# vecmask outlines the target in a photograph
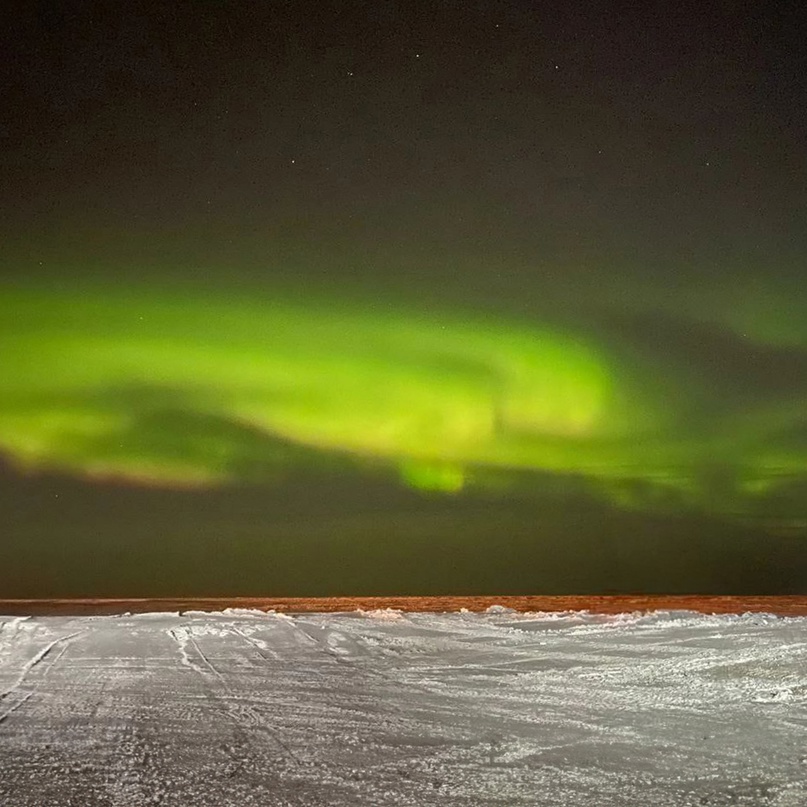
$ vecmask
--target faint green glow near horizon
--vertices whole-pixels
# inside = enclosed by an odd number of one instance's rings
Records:
[[[60,469],[88,476],[113,476],[151,484],[200,485],[267,478],[293,464],[316,465],[330,456],[365,467],[395,468],[405,485],[424,490],[459,493],[477,478],[476,470],[511,472],[531,471],[580,475],[602,483],[614,502],[630,506],[620,481],[638,479],[697,498],[699,467],[717,452],[721,462],[740,465],[756,451],[757,475],[745,466],[744,490],[765,490],[771,451],[738,447],[724,435],[697,444],[676,434],[677,400],[669,397],[670,384],[657,384],[663,369],[634,366],[617,350],[569,329],[448,313],[425,315],[405,309],[268,295],[258,298],[92,287],[71,291],[19,286],[0,294],[0,329],[5,367],[0,382],[0,451],[26,469]],[[805,470],[804,451],[786,460],[802,474]]]

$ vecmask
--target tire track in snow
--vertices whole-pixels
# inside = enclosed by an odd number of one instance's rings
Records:
[[[15,712],[20,708],[33,696],[34,692],[31,691],[24,694],[20,699],[4,712],[0,716],[0,726]]]
[[[279,661],[281,657],[279,653],[270,648],[266,642],[262,640],[256,639],[235,626],[233,624],[230,628],[233,632],[240,636],[251,646],[257,650],[259,656],[266,661]]]
[[[52,658],[49,665],[44,669],[42,675],[43,679],[59,661],[65,653],[72,640],[87,632],[83,630],[56,638],[35,654],[23,667],[17,678],[12,685],[0,694],[0,704],[20,691],[31,672],[49,658],[57,646],[61,646],[57,655]],[[4,723],[9,717],[26,703],[35,693],[40,685],[37,681],[29,691],[24,693],[21,698],[0,714],[0,726]]]
[[[296,766],[300,766],[300,761],[275,730],[271,729],[252,706],[238,706],[236,696],[225,677],[215,666],[201,649],[191,633],[192,628],[183,626],[166,631],[179,646],[183,664],[193,670],[205,683],[205,688],[211,697],[225,712],[233,726],[236,737],[240,745],[252,747],[254,744],[247,734],[242,724],[242,717],[246,717],[252,726],[263,730]],[[245,760],[239,759],[234,752],[229,752],[234,768],[227,774],[233,776],[244,764]],[[210,676],[215,677],[220,683],[225,693],[223,697],[215,688],[210,686]],[[188,644],[192,647],[197,658],[201,660],[201,664],[194,660],[188,652]]]
[[[85,631],[79,631],[74,633],[54,639],[32,657],[29,661],[24,664],[22,669],[16,680],[10,687],[0,694],[0,701],[17,690],[23,683],[32,670],[48,657],[55,647],[61,643],[70,641]]]
[[[400,688],[404,681],[385,671],[368,665],[364,666],[360,663],[362,659],[378,660],[375,653],[359,638],[350,637],[346,632],[338,631],[325,627],[310,625],[304,626],[295,620],[294,627],[315,647],[346,669],[350,669],[390,685],[396,689]],[[410,680],[406,684],[406,688],[443,699],[445,698],[445,692]]]
[[[229,691],[229,686],[220,672],[211,662],[199,646],[192,634],[191,630],[184,626],[173,628],[166,631],[173,638],[179,647],[183,664],[191,669],[204,678],[211,675],[217,678],[222,684],[225,689]],[[189,645],[193,648],[195,657],[201,661],[202,665],[195,661],[188,652]]]

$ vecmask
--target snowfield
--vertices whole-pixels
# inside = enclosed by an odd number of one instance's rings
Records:
[[[238,611],[108,617],[0,618],[0,806],[7,807],[248,807],[519,806],[625,807],[731,805],[806,807],[807,803],[807,618],[782,618],[761,614],[713,616],[667,611],[606,616],[575,612],[520,614],[495,607],[484,613],[424,614],[389,611],[294,615]]]

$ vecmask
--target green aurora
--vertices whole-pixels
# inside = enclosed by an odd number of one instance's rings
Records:
[[[699,511],[802,527],[806,516],[807,450],[805,359],[800,349],[759,344],[742,335],[688,323],[639,325],[520,320],[451,311],[422,313],[410,308],[280,294],[187,293],[148,286],[123,291],[98,285],[72,290],[28,283],[6,288],[0,296],[4,369],[0,382],[0,450],[19,470],[53,470],[96,479],[119,479],[147,485],[192,487],[275,481],[295,467],[337,467],[359,474],[394,474],[408,487],[456,496],[475,489],[527,491],[553,477],[568,485],[582,485],[619,507],[648,510]],[[694,338],[710,362],[691,362],[685,344]],[[773,369],[795,367],[788,384],[772,385]]]

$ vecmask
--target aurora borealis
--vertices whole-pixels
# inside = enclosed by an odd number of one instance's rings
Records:
[[[23,463],[181,483],[239,480],[244,447],[238,444],[238,428],[304,448],[399,466],[409,480],[449,478],[473,466],[573,471],[587,464],[585,443],[624,433],[607,364],[592,345],[579,344],[563,333],[444,318],[437,324],[401,314],[375,315],[340,308],[337,300],[327,304],[173,299],[152,293],[127,299],[85,293],[78,296],[41,294],[9,296],[8,320],[14,319],[13,354],[20,363],[7,377],[4,446]],[[196,445],[191,433],[186,452],[144,440],[142,422],[172,411],[179,417],[219,420],[232,430],[234,439]],[[578,459],[562,449],[565,437],[582,444]],[[257,467],[272,460],[253,451]]]
[[[729,376],[721,384],[703,368],[664,365],[664,355],[636,357],[636,348],[617,328],[612,336],[548,323],[522,323],[450,313],[417,314],[407,310],[377,311],[334,299],[291,302],[278,295],[261,298],[180,295],[169,290],[83,288],[73,293],[25,286],[4,296],[5,343],[9,352],[0,400],[0,444],[11,460],[26,470],[59,470],[95,478],[111,477],[140,483],[190,486],[270,480],[294,464],[345,463],[357,473],[396,471],[403,483],[419,489],[458,493],[467,487],[508,487],[508,477],[532,473],[574,475],[626,504],[630,486],[640,482],[646,495],[633,503],[641,509],[663,499],[680,507],[746,513],[764,495],[807,481],[807,447],[797,441],[807,386],[791,382],[786,394],[767,390],[738,395]],[[753,373],[758,347],[747,347],[746,374]],[[783,354],[796,370],[807,368],[807,358]],[[713,499],[715,481],[725,500]],[[771,348],[767,364],[778,357]]]
[[[709,3],[688,11],[655,4],[627,13],[605,4],[574,13],[525,3],[325,4],[201,10],[134,5],[116,17],[95,3],[28,10],[7,50],[16,66],[3,122],[0,308],[0,495],[10,536],[0,547],[0,585],[15,595],[413,593],[657,590],[803,590],[807,576],[807,296],[805,289],[807,166],[797,145],[806,128],[796,77],[805,51],[782,18],[761,27]]]

